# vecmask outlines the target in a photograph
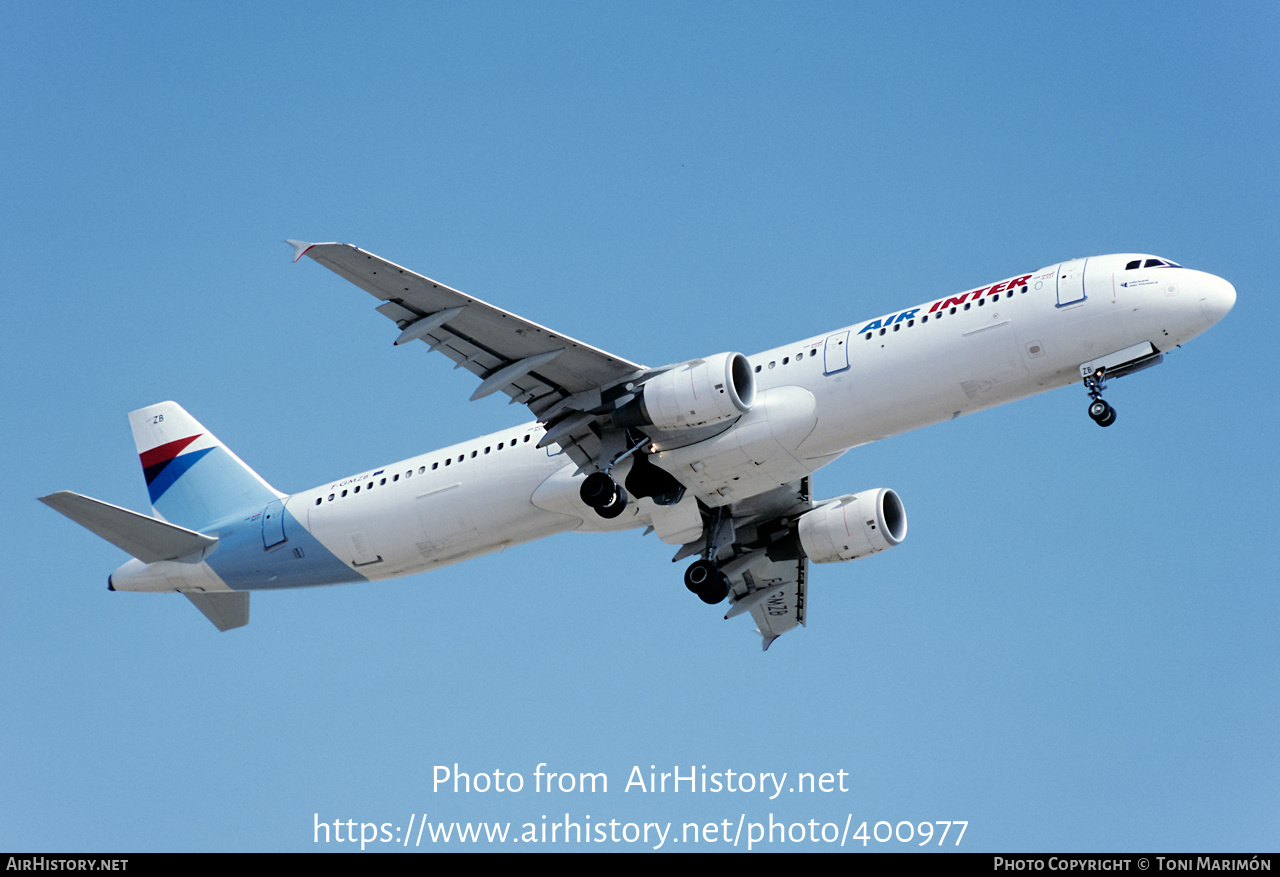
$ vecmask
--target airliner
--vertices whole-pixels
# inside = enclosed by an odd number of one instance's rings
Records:
[[[806,620],[809,564],[845,563],[896,547],[908,534],[904,503],[892,489],[876,488],[815,499],[813,474],[857,446],[1071,384],[1084,387],[1088,416],[1103,428],[1114,424],[1117,412],[1103,397],[1107,382],[1160,363],[1167,352],[1211,328],[1235,305],[1236,289],[1224,279],[1145,253],[1073,259],[810,336],[752,355],[726,351],[660,367],[637,364],[543,327],[348,244],[292,242],[295,263],[305,255],[375,297],[377,311],[396,324],[395,345],[425,345],[479,378],[472,401],[500,393],[530,409],[533,421],[287,495],[273,488],[177,403],[164,401],[128,415],[153,509],[149,516],[65,490],[39,499],[133,556],[107,578],[112,591],[182,592],[221,632],[248,624],[251,591],[389,579],[435,569],[566,531],[610,532],[643,527],[676,550],[672,561],[694,558],[683,574],[687,588],[706,604],[727,603],[726,619],[750,612],[765,647]]]

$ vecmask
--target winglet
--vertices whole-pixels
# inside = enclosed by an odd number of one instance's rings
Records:
[[[314,244],[302,241],[290,239],[284,241],[293,248],[294,252],[293,262],[297,262]]]

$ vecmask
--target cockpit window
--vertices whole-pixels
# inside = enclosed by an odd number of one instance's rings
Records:
[[[1171,267],[1180,268],[1181,266],[1176,263],[1156,258],[1147,258],[1144,265],[1144,260],[1140,259],[1131,261],[1126,264],[1125,270],[1131,270],[1140,268]]]

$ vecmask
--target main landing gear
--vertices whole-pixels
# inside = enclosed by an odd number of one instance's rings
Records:
[[[595,472],[585,478],[580,490],[580,497],[585,504],[594,509],[601,518],[610,519],[618,517],[626,507],[627,497],[625,490],[604,472]]]
[[[1088,409],[1088,414],[1099,426],[1106,427],[1110,426],[1116,420],[1116,410],[1102,398],[1102,392],[1105,387],[1105,368],[1098,368],[1091,374],[1083,379],[1091,400]]]
[[[698,560],[689,566],[685,573],[684,578],[686,587],[700,598],[705,604],[716,604],[721,602],[729,595],[730,583],[728,578],[711,560]]]
[[[691,564],[684,573],[684,581],[687,588],[705,603],[713,605],[721,602],[729,596],[731,585],[728,577],[714,560],[717,556],[719,543],[723,539],[731,541],[732,520],[727,517],[725,509],[716,507],[711,513],[710,520],[706,523],[705,532],[706,544],[701,559]]]
[[[626,491],[612,478],[611,473],[614,467],[649,443],[649,438],[640,436],[639,440],[631,447],[602,466],[601,470],[586,476],[580,488],[580,497],[584,504],[594,509],[599,516],[606,519],[616,518],[625,510],[628,498]],[[682,492],[680,485],[664,473],[660,473],[672,484]],[[632,489],[639,496],[650,495],[644,493],[632,483]]]

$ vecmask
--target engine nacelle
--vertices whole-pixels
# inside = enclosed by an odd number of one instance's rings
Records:
[[[902,501],[893,490],[883,488],[865,491],[828,502],[806,513],[799,518],[798,530],[800,546],[806,556],[815,563],[839,562],[857,559],[895,546],[902,542],[907,532],[907,521]]]
[[[754,373],[745,356],[739,353],[723,353],[703,359],[692,360],[655,376],[643,384],[637,397],[614,413],[613,421],[616,426],[653,426],[663,429],[689,429],[717,423],[738,417],[751,409],[755,399]]]

